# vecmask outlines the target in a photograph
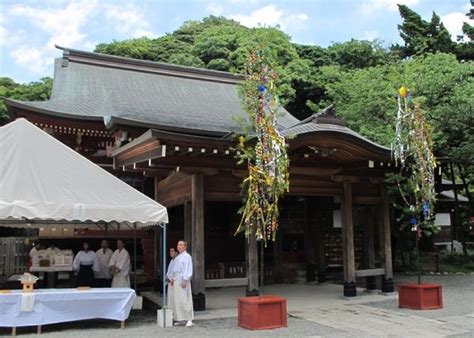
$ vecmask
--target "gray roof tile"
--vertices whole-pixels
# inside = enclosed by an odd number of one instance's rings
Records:
[[[112,65],[104,66],[100,64],[84,63],[69,61],[67,67],[63,67],[63,58],[55,59],[55,71],[53,89],[50,100],[41,102],[29,102],[15,101],[24,105],[50,112],[73,117],[94,118],[108,116],[158,126],[181,128],[224,133],[239,131],[241,127],[236,119],[238,116],[245,117],[237,91],[236,79],[231,83],[172,75],[152,73],[147,71],[116,68]],[[284,115],[278,119],[282,129],[298,123],[300,121],[284,110]],[[117,56],[112,60],[117,63]],[[89,56],[99,54],[89,53]]]

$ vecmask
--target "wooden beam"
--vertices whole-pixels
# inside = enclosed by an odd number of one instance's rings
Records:
[[[246,286],[248,285],[248,279],[246,278],[228,278],[226,279],[215,279],[205,280],[204,285],[205,283],[205,288],[225,287]]]
[[[242,200],[240,193],[236,192],[208,192],[206,191],[204,195],[206,201],[221,201],[238,202]]]
[[[380,197],[370,196],[353,196],[353,204],[360,205],[379,205],[381,200],[380,201]]]
[[[384,275],[385,274],[385,270],[382,268],[374,268],[372,269],[367,269],[359,270],[355,271],[355,276],[358,277],[378,276]]]
[[[162,166],[169,166],[192,167],[223,169],[236,169],[243,168],[243,165],[239,166],[237,165],[236,160],[228,157],[216,156],[204,158],[202,157],[191,157],[185,154],[185,155],[172,156],[168,156],[163,158],[153,159],[152,162],[153,165]]]
[[[120,166],[133,165],[133,163],[146,162],[151,166],[154,164],[149,161],[150,160],[166,157],[166,145],[162,145],[160,146],[156,146],[150,149],[140,149],[140,151],[137,150],[133,152],[128,153],[128,152],[118,155],[114,157],[116,166]]]
[[[298,175],[319,176],[329,176],[334,175],[341,171],[343,168],[338,166],[326,167],[296,167],[290,166],[290,175],[294,175],[294,174]]]
[[[360,177],[356,176],[335,175],[334,175],[331,178],[332,181],[337,182],[346,182],[355,183],[360,182]]]
[[[184,173],[179,172],[167,177],[161,181],[157,182],[156,187],[156,200],[167,207],[175,206],[183,203],[191,199],[191,176]]]

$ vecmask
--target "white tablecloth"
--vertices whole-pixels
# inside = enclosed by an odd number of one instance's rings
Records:
[[[136,297],[135,291],[129,288],[97,288],[89,290],[81,291],[75,289],[45,289],[35,290],[34,310],[30,312],[21,312],[22,294],[21,290],[16,290],[9,294],[0,294],[0,327],[11,327],[34,326],[80,320],[93,319],[97,318],[124,321],[128,318]]]

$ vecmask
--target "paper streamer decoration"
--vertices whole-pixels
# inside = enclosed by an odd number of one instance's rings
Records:
[[[263,240],[266,246],[268,240],[274,240],[279,223],[279,212],[278,205],[280,198],[289,188],[289,178],[287,148],[285,138],[278,132],[276,115],[279,104],[275,83],[278,77],[266,60],[263,52],[251,52],[247,60],[246,69],[247,79],[240,87],[240,93],[243,105],[252,125],[252,133],[246,138],[242,136],[239,138],[238,155],[239,163],[247,162],[248,176],[243,183],[244,204],[240,211],[243,215],[237,232],[245,232],[246,236],[254,234],[258,240]],[[247,145],[247,140],[256,144],[252,147]]]

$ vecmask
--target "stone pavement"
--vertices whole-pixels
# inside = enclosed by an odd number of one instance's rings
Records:
[[[376,308],[360,304],[347,304],[331,308],[323,309],[316,309],[297,314],[298,318],[343,331],[345,333],[359,335],[366,337],[380,337],[384,336],[397,337],[444,337],[452,335],[458,335],[474,333],[473,323],[467,324],[467,318],[460,322],[468,325],[459,325],[450,319],[440,320],[430,319],[415,315],[404,313],[398,313],[393,311]]]
[[[166,337],[205,336],[246,337],[255,336],[264,337],[273,336],[296,337],[468,337],[474,337],[474,275],[450,275],[447,276],[424,277],[425,282],[442,283],[446,307],[441,310],[417,311],[398,308],[397,294],[388,296],[364,293],[359,289],[359,298],[348,300],[342,298],[342,286],[333,284],[311,285],[276,285],[267,287],[264,293],[284,296],[288,298],[289,327],[266,331],[248,331],[237,326],[236,299],[244,294],[244,289],[240,288],[207,290],[206,297],[208,308],[206,312],[196,314],[196,326],[192,328],[179,327],[165,328],[158,328],[156,324],[156,312],[134,312],[128,322],[125,330],[119,330],[116,322],[100,320],[50,325],[43,328],[45,337],[78,337],[86,335],[91,338],[112,335],[116,337],[141,337],[162,336]],[[415,280],[413,276],[396,277],[395,282]],[[33,333],[35,328],[21,328],[19,334]],[[8,331],[0,331],[1,334]]]
[[[378,294],[365,293],[362,289],[358,289],[358,297],[349,300],[342,297],[342,286],[333,284],[309,285],[275,285],[267,287],[265,293],[281,295],[288,299],[288,312],[289,316],[318,324],[322,327],[339,330],[328,335],[343,336],[382,337],[433,337],[458,336],[474,337],[474,275],[452,275],[448,276],[426,276],[422,279],[427,282],[443,284],[443,288],[445,308],[441,310],[418,311],[398,308],[398,299],[396,294],[387,296]],[[196,318],[209,320],[214,318],[233,317],[237,316],[236,308],[229,308],[231,303],[235,301],[244,291],[237,288],[230,290],[219,289],[208,292],[208,303],[211,310],[204,314],[198,314]],[[395,278],[395,283],[404,282],[415,282],[416,276],[403,276]]]

